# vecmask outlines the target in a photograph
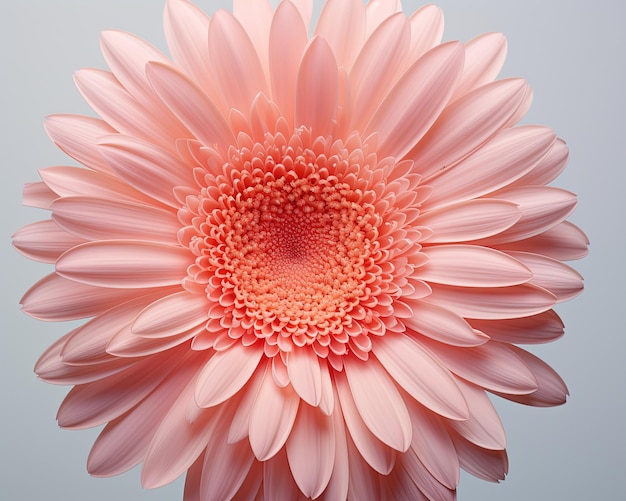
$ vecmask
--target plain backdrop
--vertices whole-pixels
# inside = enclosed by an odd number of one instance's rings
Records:
[[[567,405],[552,409],[530,408],[495,399],[508,435],[510,474],[502,484],[490,484],[463,474],[459,489],[460,501],[490,501],[616,500],[623,499],[622,484],[626,472],[624,423],[626,419],[624,354],[626,350],[624,325],[625,269],[623,262],[625,239],[624,90],[626,37],[622,25],[626,9],[620,0],[484,0],[441,0],[446,19],[445,39],[466,41],[485,31],[503,31],[509,40],[509,54],[502,76],[524,76],[533,85],[535,101],[524,122],[549,125],[568,142],[571,150],[570,166],[555,184],[579,194],[579,207],[571,219],[585,229],[592,243],[590,257],[573,264],[587,279],[584,295],[558,308],[566,323],[566,336],[554,344],[530,349],[554,366],[568,383],[571,395]],[[161,26],[163,0],[23,0],[4,3],[0,20],[1,60],[1,183],[2,266],[0,360],[1,409],[0,414],[0,498],[7,501],[88,500],[172,501],[182,499],[182,479],[155,492],[140,489],[138,469],[112,479],[92,479],[85,471],[86,456],[99,430],[65,431],[56,427],[55,412],[67,389],[39,382],[31,370],[40,353],[73,325],[40,323],[19,312],[18,300],[30,285],[50,271],[50,267],[23,259],[11,248],[10,235],[22,225],[47,217],[47,213],[21,206],[22,184],[38,179],[37,168],[71,163],[47,138],[42,126],[43,116],[53,113],[91,113],[73,86],[72,71],[82,67],[105,67],[99,52],[98,33],[111,27],[134,32],[165,50]],[[229,2],[199,1],[207,11],[229,6]],[[414,11],[420,3],[404,0],[405,11]]]

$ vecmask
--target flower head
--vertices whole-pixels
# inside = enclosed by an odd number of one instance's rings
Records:
[[[310,38],[311,0],[284,0],[273,10],[267,0],[234,0],[234,15],[221,10],[209,18],[188,0],[167,0],[165,28],[171,59],[134,35],[113,31],[102,34],[102,49],[110,71],[89,69],[76,72],[76,85],[100,118],[72,115],[49,116],[45,127],[55,143],[83,166],[43,168],[42,181],[26,186],[25,203],[50,210],[53,218],[21,228],[14,237],[16,249],[33,259],[55,264],[55,271],[33,286],[22,299],[24,312],[43,320],[91,319],[53,344],[38,361],[35,371],[47,382],[74,385],[58,411],[59,425],[70,429],[105,425],[89,456],[88,471],[97,476],[117,475],[143,462],[142,481],[146,487],[159,487],[186,472],[185,500],[279,499],[454,499],[460,468],[493,482],[507,473],[504,430],[486,392],[528,405],[549,406],[565,402],[567,387],[549,366],[515,344],[544,343],[560,337],[564,327],[552,307],[582,291],[582,277],[562,262],[586,255],[587,237],[566,219],[577,204],[573,194],[548,185],[567,164],[567,146],[546,126],[516,125],[530,106],[531,90],[522,79],[496,80],[507,46],[501,34],[486,34],[466,43],[441,43],[442,11],[429,4],[407,18],[397,0],[328,0]]]

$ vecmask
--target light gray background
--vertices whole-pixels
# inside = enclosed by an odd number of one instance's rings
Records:
[[[583,227],[592,241],[591,256],[574,264],[586,277],[586,293],[558,309],[567,323],[566,337],[553,344],[531,350],[552,364],[567,381],[572,395],[567,405],[554,409],[536,409],[498,401],[497,405],[509,436],[510,474],[502,485],[489,484],[464,474],[458,495],[461,501],[516,500],[610,500],[622,498],[623,477],[626,472],[624,336],[624,183],[624,96],[625,4],[618,0],[602,0],[592,3],[580,0],[440,0],[446,19],[445,39],[467,40],[485,31],[503,31],[509,39],[509,56],[502,76],[526,76],[535,90],[534,104],[525,122],[551,125],[569,144],[572,152],[569,168],[556,184],[579,194],[581,203],[571,220]],[[67,389],[38,382],[31,370],[41,351],[72,326],[36,322],[20,312],[16,302],[27,288],[49,271],[49,267],[28,261],[12,250],[9,236],[22,225],[47,217],[45,212],[21,207],[22,184],[38,179],[36,169],[70,162],[47,138],[41,124],[44,116],[55,112],[91,113],[72,84],[72,71],[85,66],[105,67],[98,50],[98,32],[113,27],[131,31],[165,48],[161,27],[162,0],[26,0],[3,3],[0,25],[2,53],[1,101],[2,221],[2,264],[0,362],[2,396],[0,418],[0,498],[4,500],[181,500],[182,480],[157,491],[144,491],[139,487],[138,470],[112,479],[91,479],[85,471],[85,459],[98,430],[68,431],[57,429],[54,414]],[[229,3],[204,0],[199,2],[208,11]],[[414,10],[420,3],[404,0],[405,10]]]

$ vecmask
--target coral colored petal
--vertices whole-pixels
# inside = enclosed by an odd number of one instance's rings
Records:
[[[344,360],[344,367],[354,402],[364,422],[373,434],[383,442],[398,451],[404,451],[409,447],[411,436],[411,427],[409,415],[404,402],[393,381],[382,366],[371,358],[366,362],[349,357]]]
[[[411,64],[429,50],[440,43],[443,34],[444,26],[444,19],[442,9],[432,4],[423,6],[419,9],[410,17],[411,39],[409,53],[409,63]]]
[[[91,242],[75,247],[63,255],[56,263],[57,273],[66,278],[88,285],[117,288],[133,288],[160,287],[180,284],[186,273],[186,269],[190,262],[189,251],[184,248],[155,243],[126,240],[111,240],[109,241]]]
[[[418,60],[395,85],[378,109],[364,130],[364,136],[378,132],[378,145],[377,152],[380,157],[392,156],[399,159],[405,156],[420,140],[432,125],[447,103],[460,75],[463,63],[463,46],[457,42],[451,42],[434,48]]]
[[[498,248],[504,250],[514,250],[541,254],[562,261],[580,259],[584,257],[588,254],[588,250],[589,240],[582,230],[573,224],[567,221],[563,221],[554,227],[549,229],[538,235],[519,241],[515,241],[497,245]]]
[[[395,14],[380,25],[368,40],[359,54],[349,75],[351,88],[351,94],[354,106],[351,116],[351,125],[355,128],[362,128],[368,123],[379,105],[397,79],[401,64],[404,60],[409,47],[410,33],[409,25],[403,14]]]
[[[219,150],[224,149],[235,142],[234,138],[226,121],[217,107],[207,94],[186,76],[170,66],[158,63],[148,63],[146,70],[150,82],[159,96],[185,126],[193,133],[196,138],[207,146],[215,147]]]
[[[269,74],[268,69],[269,65],[268,48],[268,42],[270,27],[272,20],[272,7],[268,0],[233,0],[233,15],[239,21],[251,40],[253,46],[256,50],[261,65],[264,69],[266,74]]]
[[[179,292],[163,297],[144,308],[137,316],[132,326],[132,331],[140,336],[153,337],[165,337],[175,335],[197,326],[202,323],[206,322],[209,303],[206,297],[184,292]]]
[[[421,301],[406,300],[413,312],[413,316],[402,320],[404,324],[418,333],[429,337],[437,341],[456,346],[477,346],[483,344],[488,341],[488,337],[474,330],[462,317],[448,309],[432,304]]]
[[[110,340],[106,346],[106,352],[111,355],[124,358],[131,357],[142,357],[166,351],[202,334],[205,330],[204,324],[178,334],[164,338],[152,338],[142,337],[133,333],[130,324],[117,332]]]
[[[202,501],[200,494],[200,485],[204,461],[204,451],[188,469],[186,474],[183,495],[183,501]]]
[[[53,201],[58,198],[58,194],[53,191],[43,182],[33,182],[31,183],[26,183],[23,190],[23,196],[22,201],[25,206],[40,208],[49,210]]]
[[[307,32],[312,18],[314,0],[288,0],[296,6],[307,29]],[[281,0],[281,3],[285,2],[287,0]]]
[[[259,461],[264,461],[275,456],[285,443],[290,433],[295,420],[300,401],[299,397],[291,387],[280,388],[275,384],[271,373],[271,368],[268,366],[263,380],[250,414],[249,433],[250,444],[255,455]]]
[[[368,2],[366,10],[367,20],[367,27],[366,31],[368,38],[377,27],[389,17],[398,12],[402,12],[402,7],[399,0],[372,0]]]
[[[520,357],[529,368],[537,381],[537,390],[533,393],[522,395],[512,394],[505,392],[496,393],[502,397],[516,402],[538,407],[550,407],[564,404],[569,393],[566,385],[562,378],[547,364],[532,354],[515,346],[509,348],[519,357]]]
[[[295,349],[288,354],[287,367],[289,379],[294,389],[305,402],[312,406],[317,407],[320,403],[322,395],[322,384],[320,363],[317,356],[313,350],[305,347],[301,349]]]
[[[359,454],[373,469],[382,474],[386,475],[390,473],[394,467],[396,458],[396,451],[384,444],[376,438],[365,424],[356,406],[350,388],[343,372],[335,375],[336,388],[344,419],[352,441],[357,449]]]
[[[251,40],[241,24],[235,17],[226,11],[221,10],[216,12],[211,20],[208,39],[208,48],[213,71],[228,108],[235,108],[241,110],[247,110],[255,96],[260,92],[268,96],[268,91],[265,74]],[[261,2],[261,5],[266,5],[266,10],[255,6],[254,14],[260,29],[264,22],[269,22],[266,2]]]
[[[87,240],[128,239],[136,239],[159,242],[170,244],[177,244],[176,235],[180,225],[175,215],[170,211],[141,204],[116,200],[79,196],[74,197],[64,197],[53,202],[52,207],[54,221],[61,227],[70,233]]]
[[[432,208],[442,205],[475,198],[497,190],[513,182],[540,162],[554,144],[555,134],[549,128],[537,126],[521,126],[500,131],[478,150],[457,164],[442,171],[428,183],[434,191],[427,201],[427,207]]]
[[[99,477],[108,477],[120,474],[130,469],[143,460],[153,436],[166,414],[189,382],[195,371],[194,363],[187,357],[182,359],[175,369],[158,387],[140,403],[126,414],[109,423],[101,433],[91,449],[87,463],[87,468],[90,474]]]
[[[246,478],[238,491],[231,501],[262,501],[261,495],[262,497],[263,463],[256,461],[254,461]]]
[[[508,343],[523,344],[533,344],[544,343],[556,340],[562,336],[564,332],[564,324],[554,310],[550,310],[537,315],[521,318],[516,318],[501,320],[476,320],[472,319],[470,322],[473,327],[480,330],[496,341]]]
[[[287,119],[289,125],[293,124],[295,111],[295,101],[298,67],[307,42],[307,31],[299,12],[292,2],[281,2],[277,8],[271,24],[269,43],[269,62],[272,92],[272,99],[279,107],[283,116]]]
[[[447,424],[455,430],[466,439],[479,446],[488,449],[497,450],[504,449],[506,445],[506,437],[504,429],[496,411],[488,396],[483,389],[470,384],[462,380],[458,380],[458,384],[468,405],[470,412],[470,418],[465,421],[452,421]]]
[[[522,79],[510,79],[498,81],[480,88],[449,105],[441,114],[433,126],[407,157],[415,161],[414,171],[423,175],[425,179],[435,176],[443,168],[451,166],[471,153],[504,126],[519,107],[527,92],[528,84]]]
[[[433,477],[423,464],[410,448],[403,456],[397,468],[395,469],[381,486],[381,496],[385,499],[405,499],[413,501],[455,501],[455,494],[454,490],[449,489]]]
[[[508,471],[508,458],[505,450],[488,450],[475,445],[456,433],[450,433],[459,457],[460,466],[469,473],[479,478],[493,482],[498,482],[504,479]]]
[[[460,242],[478,240],[496,235],[511,227],[521,218],[522,214],[516,203],[503,200],[489,199],[477,199],[459,203],[425,212],[420,216],[419,224],[428,227],[433,233],[425,240],[430,244]]]
[[[293,428],[285,447],[291,471],[295,481],[303,494],[311,498],[317,498],[324,490],[328,484],[333,470],[335,453],[335,430],[332,418],[322,414],[317,408],[302,404],[299,409]]]
[[[527,284],[508,287],[488,288],[464,288],[435,284],[431,284],[432,294],[422,300],[450,309],[463,317],[490,320],[521,317],[534,315],[546,311],[554,306],[556,299],[554,295],[542,288]]]
[[[464,95],[481,86],[492,82],[496,77],[500,71],[505,61],[507,50],[507,41],[503,34],[499,33],[486,33],[471,40],[465,45],[466,51],[464,71],[458,86],[453,97],[453,100]]]
[[[294,480],[290,471],[286,450],[282,449],[268,461],[263,462],[264,471],[263,474],[263,500],[288,501],[299,501],[304,497]]]
[[[44,123],[46,131],[50,137],[61,150],[82,164],[96,171],[107,173],[112,172],[100,155],[96,147],[99,138],[117,132],[103,120],[87,116],[66,114],[58,114],[47,117]]]
[[[297,84],[296,88],[295,121],[296,126],[303,126],[311,128],[314,136],[329,134],[336,113],[339,95],[339,76],[336,62],[332,50],[326,41],[318,36],[311,41],[302,57],[298,71]]]
[[[508,254],[485,247],[473,245],[451,245],[431,246],[425,247],[422,251],[429,259],[427,263],[419,268],[415,274],[416,277],[429,283],[437,283],[465,287],[501,287],[521,284],[529,281],[534,276],[529,268],[521,262]]]
[[[265,368],[261,364],[242,389],[237,401],[237,406],[228,431],[228,443],[235,443],[248,437],[251,410],[255,401],[265,374]]]
[[[213,407],[229,399],[246,384],[256,369],[263,353],[262,348],[258,342],[256,345],[247,347],[239,343],[227,350],[213,354],[198,376],[195,394],[196,403],[203,408]]]
[[[330,479],[328,485],[320,499],[323,501],[332,501],[337,499],[346,500],[349,487],[349,466],[346,431],[344,421],[339,403],[331,416],[334,429],[335,446],[334,449],[334,462]],[[333,399],[338,401],[338,396],[335,391],[333,394]]]
[[[379,477],[363,459],[349,435],[347,437],[349,473],[349,484],[347,501],[360,501],[369,499],[373,496],[376,496],[379,491]]]
[[[403,334],[397,335],[390,334],[374,343],[373,351],[382,365],[395,381],[415,399],[434,412],[450,419],[467,419],[468,415],[467,407],[462,395],[449,371],[418,344],[415,340]]]
[[[364,41],[366,24],[365,5],[361,0],[329,0],[322,9],[315,33],[325,39],[333,50],[338,65],[344,67],[349,71]]]
[[[46,220],[30,224],[21,228],[12,236],[14,247],[22,254],[31,259],[48,263],[53,263],[65,252],[71,248],[84,242],[85,240],[69,233],[62,229],[53,220]]]
[[[23,311],[34,318],[50,321],[64,321],[90,317],[98,314],[120,303],[128,300],[138,295],[142,295],[151,292],[144,290],[139,293],[135,290],[123,290],[115,288],[96,287],[66,279],[55,273],[53,273],[45,277],[30,288],[23,297],[21,301]]]
[[[496,342],[490,342],[478,347],[464,348],[458,348],[432,342],[424,342],[427,347],[454,373],[470,382],[487,389],[517,395],[523,395],[532,393],[537,390],[537,381],[530,369],[509,345]]]
[[[547,155],[526,174],[512,184],[512,186],[538,185],[546,185],[552,181],[565,169],[569,156],[569,150],[565,142],[561,139],[557,138]]]

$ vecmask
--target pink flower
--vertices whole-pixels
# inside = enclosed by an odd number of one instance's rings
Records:
[[[167,0],[164,27],[172,60],[132,34],[113,31],[102,34],[102,51],[111,71],[81,69],[74,79],[83,96],[101,118],[72,115],[50,116],[45,124],[52,140],[83,167],[52,167],[41,170],[42,181],[26,186],[24,203],[52,211],[52,218],[23,227],[14,237],[15,247],[29,258],[54,264],[56,270],[33,286],[22,299],[24,312],[48,322],[93,317],[52,345],[37,362],[36,373],[48,382],[74,385],[58,411],[59,425],[73,430],[106,424],[89,455],[88,470],[95,476],[115,476],[143,462],[142,481],[146,488],[166,484],[186,472],[185,500],[298,500],[455,499],[460,467],[488,481],[503,479],[507,471],[504,430],[486,392],[528,405],[551,406],[565,402],[567,387],[549,366],[515,344],[547,343],[563,335],[563,325],[552,307],[582,291],[582,277],[562,262],[583,257],[587,251],[587,237],[566,219],[577,204],[574,194],[547,185],[564,169],[569,150],[546,126],[515,125],[530,107],[531,91],[523,79],[495,80],[505,57],[506,41],[501,34],[486,34],[466,43],[442,43],[442,11],[430,4],[407,17],[396,0],[328,0],[310,38],[311,0],[285,0],[273,11],[267,0],[234,0],[234,15],[220,10],[210,18],[187,0]]]

